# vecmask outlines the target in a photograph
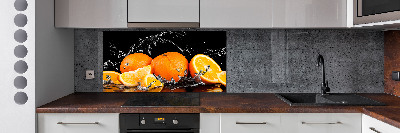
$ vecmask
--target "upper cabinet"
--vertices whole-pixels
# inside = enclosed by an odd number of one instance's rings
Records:
[[[273,11],[272,9],[274,0],[214,0],[200,0],[200,27],[203,28],[270,28],[274,25],[272,23],[273,17]]]
[[[274,0],[273,13],[273,27],[280,28],[309,28],[307,27],[324,28],[347,27],[347,14],[346,10],[347,6],[347,0]]]
[[[61,28],[108,28],[147,27],[173,27],[218,28],[329,28],[352,27],[352,14],[353,0],[250,0],[155,0],[55,0],[55,26]]]
[[[128,27],[199,27],[199,0],[128,0]]]
[[[344,27],[349,27],[352,25],[348,25],[347,12],[347,0],[254,0],[250,1],[246,0],[200,0],[200,26],[203,28],[321,28]]]
[[[60,28],[127,28],[127,0],[55,0],[55,27]]]

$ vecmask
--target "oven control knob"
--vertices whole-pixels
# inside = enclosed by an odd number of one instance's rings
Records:
[[[176,124],[174,125],[178,124],[178,120],[173,120],[173,124]]]
[[[146,123],[145,120],[141,120],[141,124],[145,125],[144,124]]]

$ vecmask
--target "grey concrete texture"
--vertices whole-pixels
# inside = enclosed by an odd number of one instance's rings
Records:
[[[215,29],[183,29],[186,31],[195,31],[199,30],[214,31],[227,31],[227,93],[315,93],[320,92],[320,85],[322,81],[322,77],[321,68],[316,66],[318,53],[324,56],[325,60],[326,78],[333,93],[383,93],[384,89],[384,35],[383,31],[369,30],[329,29]],[[108,31],[111,29],[77,29],[75,32],[75,92],[102,92],[102,52],[103,48],[102,39],[102,31]],[[85,71],[88,69],[95,70],[95,79],[91,80],[85,80]],[[124,31],[133,31],[148,30],[148,29],[121,29]],[[154,31],[172,30],[176,31],[178,29],[149,29]]]

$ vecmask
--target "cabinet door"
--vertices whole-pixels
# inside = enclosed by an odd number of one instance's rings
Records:
[[[200,27],[203,28],[272,28],[272,0],[200,0]]]
[[[83,114],[79,113],[39,113],[38,116],[38,133],[119,133],[119,114],[115,113],[87,113]],[[95,122],[99,122],[96,125]]]
[[[225,113],[221,114],[221,133],[279,133],[280,127],[280,115],[271,113],[272,114],[261,114],[255,113],[247,114],[249,113],[242,114],[238,114]]]
[[[127,28],[127,0],[55,0],[55,27],[64,28]]]
[[[296,114],[282,114],[282,125],[283,133],[361,133],[361,113],[300,113]]]
[[[220,114],[218,113],[201,113],[200,116],[200,133],[219,133],[220,129]]]
[[[279,28],[280,27],[291,28],[291,27],[295,28],[299,28],[318,27],[328,28],[329,27],[347,27],[347,0],[274,0],[273,11],[273,27]]]
[[[400,133],[400,129],[383,122],[364,114],[362,116],[362,133]]]
[[[199,0],[128,0],[128,22],[195,22],[199,23]]]

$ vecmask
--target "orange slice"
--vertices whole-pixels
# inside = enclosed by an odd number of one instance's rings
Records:
[[[152,67],[149,65],[138,69],[134,71],[131,71],[120,74],[118,78],[119,81],[126,86],[132,87],[134,86],[138,86],[139,84],[137,83],[141,81],[140,80],[148,74],[151,74]]]
[[[222,72],[217,73],[217,77],[219,82],[226,87],[226,71],[222,71]]]
[[[110,80],[115,84],[121,84],[118,80],[118,78],[120,74],[120,73],[113,71],[103,71],[103,80],[107,81]]]
[[[147,74],[141,81],[141,86],[143,87],[147,87],[149,88],[148,92],[161,92],[161,91],[163,87],[163,83],[162,83],[158,80],[156,78],[153,74]]]
[[[197,73],[200,73],[200,71],[206,71],[207,67],[208,68],[207,72],[204,75],[200,76],[201,80],[205,83],[208,84],[212,84],[219,83],[217,73],[221,72],[222,71],[220,67],[213,59],[206,55],[200,54],[196,55],[191,59],[189,66],[189,70],[192,77],[195,77]]]

